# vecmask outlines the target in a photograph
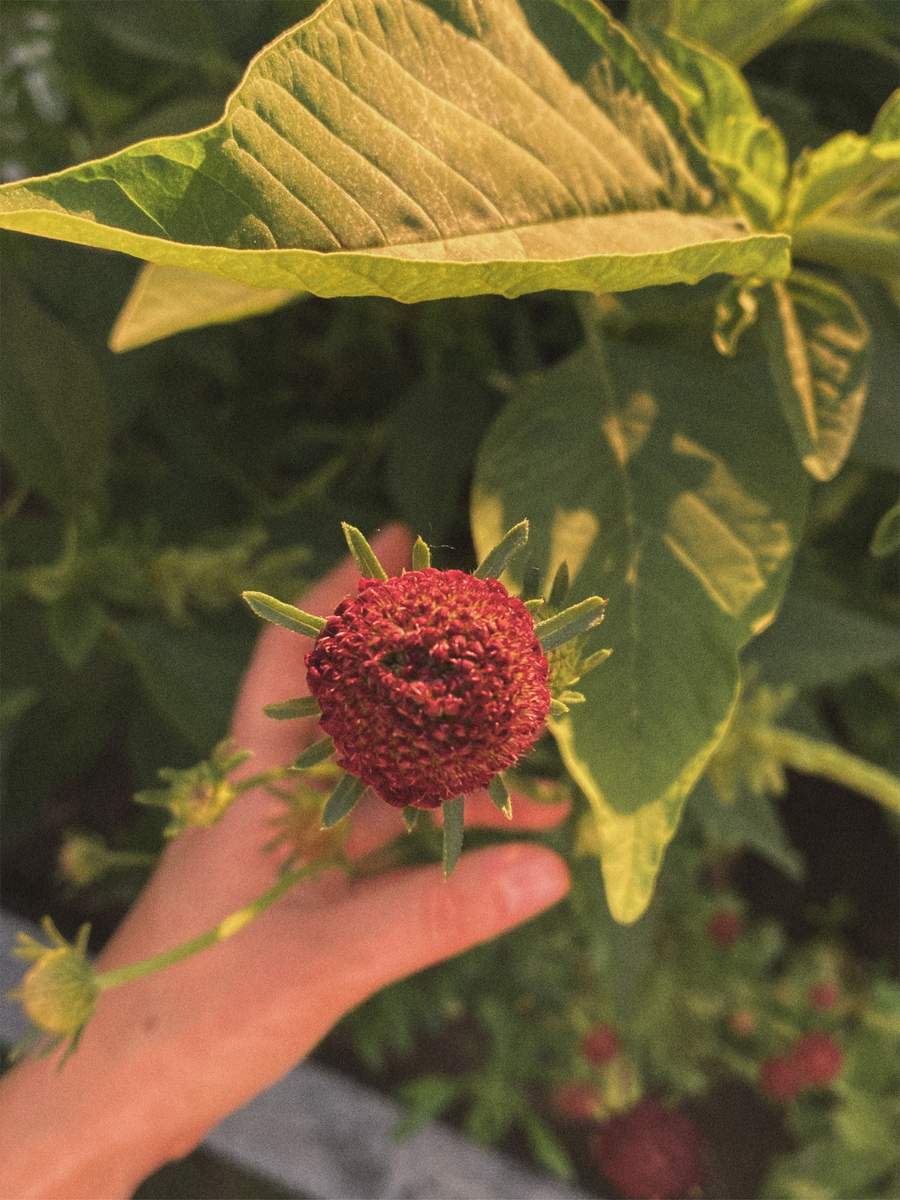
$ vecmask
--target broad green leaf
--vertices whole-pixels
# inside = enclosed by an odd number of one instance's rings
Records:
[[[115,351],[131,350],[183,331],[213,324],[222,324],[269,312],[299,299],[300,294],[292,290],[251,287],[228,278],[174,266],[164,266],[148,263],[140,271],[110,333],[109,348]]]
[[[734,189],[751,224],[756,228],[773,229],[783,206],[788,166],[786,146],[778,128],[760,113],[749,87],[738,70],[725,58],[699,45],[670,34],[647,32],[643,39],[652,52],[655,66],[669,82],[687,108],[692,129]]]
[[[770,1200],[842,1200],[846,1197],[870,1194],[869,1189],[896,1164],[898,1156],[895,1148],[883,1148],[876,1152],[870,1146],[864,1149],[852,1148],[831,1137],[807,1142],[798,1149],[776,1157],[761,1194]]]
[[[820,482],[832,479],[842,467],[850,451],[858,429],[867,393],[870,333],[868,325],[852,297],[839,286],[807,272],[795,271],[786,282],[775,282],[761,294],[761,326],[768,353],[770,367],[791,433],[807,471]]]
[[[97,500],[108,468],[110,431],[109,401],[98,365],[78,338],[39,303],[15,276],[6,271],[0,293],[0,323],[3,331],[2,380],[4,450],[15,471],[16,482],[39,491],[52,505],[69,512]]]
[[[687,805],[688,816],[696,819],[702,827],[707,838],[721,851],[732,852],[749,849],[766,859],[792,879],[801,880],[805,874],[803,859],[790,843],[774,801],[766,795],[754,795],[744,790],[733,803],[727,804],[720,801],[705,779],[701,779],[688,800]]]
[[[874,531],[870,545],[870,551],[874,557],[889,557],[895,555],[900,549],[900,502],[897,502],[883,514]]]
[[[900,311],[896,301],[881,281],[871,276],[858,275],[846,281],[871,330],[870,351],[870,378],[867,397],[858,433],[851,452],[853,459],[869,465],[895,471],[900,470],[900,422],[897,418],[897,347],[900,343]]]
[[[313,17],[289,30],[256,57],[218,122],[193,134],[147,141],[104,159],[0,189],[0,227],[126,252],[158,264],[223,276],[249,286],[322,295],[382,295],[405,301],[490,292],[511,296],[542,289],[619,290],[700,278],[712,272],[783,277],[789,268],[787,236],[750,233],[729,209],[722,182],[686,129],[677,108],[626,33],[590,0],[328,0]]]
[[[107,624],[107,616],[105,610],[89,597],[74,594],[63,597],[47,607],[47,623],[50,640],[70,670],[77,670],[86,662],[95,648]]]
[[[817,9],[790,32],[789,41],[833,42],[842,46],[859,48],[887,60],[900,67],[900,50],[897,45],[898,29],[894,0],[890,0],[880,9],[868,0],[830,0],[826,7]]]
[[[745,63],[781,37],[827,0],[633,0],[629,18],[638,26],[662,28],[706,44],[738,65]]]
[[[867,137],[850,132],[840,134],[815,150],[805,152],[796,163],[791,181],[783,225],[795,239],[795,254],[839,267],[890,276],[900,271],[900,88],[882,107]]]
[[[791,587],[777,620],[752,645],[749,656],[759,665],[763,681],[773,683],[788,683],[802,689],[843,682],[864,673],[892,666],[900,661],[900,638],[891,623],[839,605],[826,596]]]
[[[610,907],[618,920],[636,920],[648,903],[663,851],[677,824],[682,804],[726,727],[738,687],[738,651],[754,631],[767,625],[777,608],[804,519],[807,485],[768,382],[763,356],[725,360],[686,341],[647,341],[610,343],[608,374],[593,344],[549,370],[525,380],[486,438],[476,471],[472,516],[476,548],[483,552],[513,520],[530,517],[532,559],[541,564],[546,587],[564,559],[573,577],[573,600],[598,592],[609,599],[601,640],[614,650],[608,662],[579,685],[588,699],[552,725],[565,763],[594,806]]]

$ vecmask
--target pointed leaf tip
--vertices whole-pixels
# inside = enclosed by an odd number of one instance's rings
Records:
[[[388,576],[368,541],[359,529],[343,521],[341,525],[350,553],[363,577],[370,579],[386,580]]]
[[[513,559],[527,543],[529,535],[529,522],[525,519],[509,529],[500,542],[488,554],[473,573],[475,577],[483,579],[499,577]]]
[[[548,602],[552,609],[560,609],[564,606],[565,600],[570,588],[570,575],[567,562],[563,561],[558,568],[552,583]]]
[[[431,552],[429,547],[422,537],[418,536],[412,550],[412,569],[416,571],[426,569],[431,566]]]
[[[490,797],[495,806],[510,821],[513,817],[511,798],[507,785],[501,775],[497,775],[490,782],[488,789]]]
[[[442,857],[443,875],[445,880],[450,876],[460,856],[463,844],[464,832],[464,798],[461,796],[451,800],[444,801],[442,807],[444,820],[443,829],[443,853]]]
[[[331,737],[325,737],[309,745],[298,757],[292,765],[293,770],[303,770],[316,765],[331,756],[334,750],[334,744]]]
[[[241,596],[256,616],[271,623],[308,637],[316,637],[325,624],[325,618],[304,612],[292,605],[285,603],[263,593],[254,591],[244,591]]]
[[[365,789],[363,782],[349,773],[345,773],[339,781],[324,807],[321,824],[322,830],[329,829],[345,818],[352,811]]]
[[[535,632],[545,651],[552,649],[588,631],[601,623],[604,618],[607,601],[599,596],[591,596],[548,619],[537,623],[535,627]]]

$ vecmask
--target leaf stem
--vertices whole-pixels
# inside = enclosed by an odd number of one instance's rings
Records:
[[[900,815],[900,781],[888,772],[834,745],[816,740],[784,728],[755,728],[749,736],[753,742],[779,759],[783,764],[800,772],[830,779],[870,798],[896,815]]]
[[[233,936],[251,922],[280,898],[297,883],[314,875],[331,863],[319,862],[300,867],[283,875],[275,884],[250,903],[228,915],[215,926],[198,936],[149,958],[98,974],[94,982],[99,990],[108,990],[164,969]]]

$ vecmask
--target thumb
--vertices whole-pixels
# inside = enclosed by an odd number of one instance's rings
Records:
[[[556,853],[538,845],[518,843],[481,849],[464,855],[446,882],[434,864],[370,878],[351,887],[340,901],[324,907],[316,916],[316,942],[328,949],[331,996],[338,1007],[334,1019],[380,988],[492,938],[537,915],[561,899],[569,889],[569,875],[564,862]]]

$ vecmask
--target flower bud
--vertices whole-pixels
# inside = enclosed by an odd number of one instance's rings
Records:
[[[75,1035],[93,1014],[97,995],[93,970],[87,961],[70,948],[60,948],[49,951],[28,970],[20,986],[19,995],[23,1010],[35,1026],[48,1033],[65,1036]]]
[[[743,932],[743,922],[739,914],[731,910],[723,909],[713,914],[707,923],[706,928],[707,936],[715,943],[723,948],[728,948],[735,944]]]
[[[603,1097],[598,1089],[590,1084],[573,1082],[560,1085],[553,1091],[552,1102],[554,1107],[560,1114],[573,1120],[593,1120],[598,1118],[603,1110]]]
[[[621,1046],[615,1030],[610,1024],[602,1023],[595,1026],[586,1033],[581,1042],[581,1052],[583,1057],[593,1064],[601,1066],[609,1062],[619,1054]]]
[[[801,1037],[794,1046],[791,1054],[805,1085],[815,1088],[827,1086],[838,1076],[843,1067],[844,1058],[842,1048],[830,1034],[823,1032],[811,1032]]]
[[[811,986],[808,991],[807,998],[810,1006],[820,1012],[828,1012],[834,1009],[840,998],[840,988],[832,981],[822,981]]]
[[[86,887],[100,879],[107,872],[109,865],[108,849],[102,837],[88,833],[70,832],[66,836],[59,853],[57,861],[59,873],[65,881],[78,887]]]

